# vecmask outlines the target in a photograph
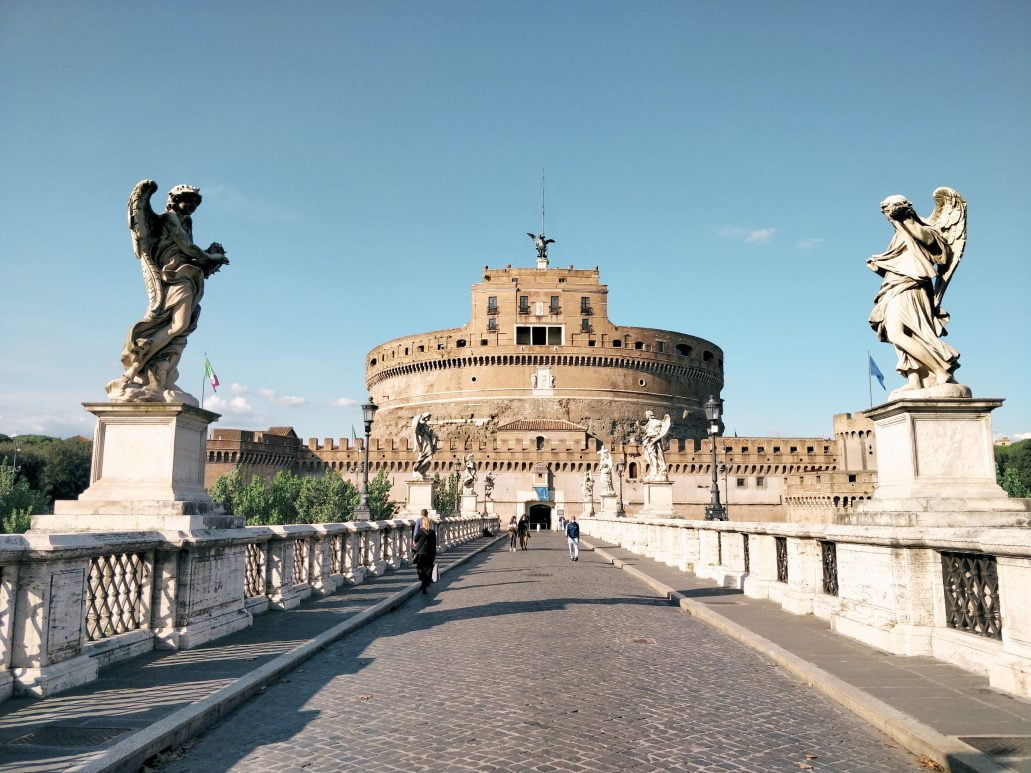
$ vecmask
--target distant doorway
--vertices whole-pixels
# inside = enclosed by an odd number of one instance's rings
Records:
[[[551,526],[551,516],[552,508],[548,505],[535,504],[530,506],[528,518],[531,530],[550,530]]]

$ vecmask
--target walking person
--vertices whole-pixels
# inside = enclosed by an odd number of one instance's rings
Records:
[[[427,589],[434,579],[437,544],[437,535],[432,521],[427,515],[423,515],[418,525],[414,540],[413,559],[421,585],[421,594],[427,594]]]
[[[578,561],[579,547],[579,535],[580,537],[579,526],[574,515],[567,522],[565,528],[565,532],[567,539],[571,561]]]
[[[517,519],[513,515],[508,525],[507,531],[509,538],[509,552],[515,552],[517,543]]]
[[[530,537],[528,517],[524,514],[520,516],[517,526],[517,530],[521,550],[528,550],[528,542]]]

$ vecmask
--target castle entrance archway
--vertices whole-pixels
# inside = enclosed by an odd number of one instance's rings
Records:
[[[537,530],[538,528],[543,531],[550,530],[551,526],[552,506],[543,504],[534,504],[529,507],[528,518],[531,530]]]

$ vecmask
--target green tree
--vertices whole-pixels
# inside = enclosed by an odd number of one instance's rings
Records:
[[[45,460],[41,490],[52,501],[58,499],[75,499],[89,486],[92,451],[92,443],[76,439],[69,439],[56,442],[42,447]]]
[[[6,463],[0,463],[0,528],[5,533],[19,533],[29,530],[31,514],[47,512],[48,507],[46,497],[29,486],[28,481],[18,475],[12,466]]]
[[[355,486],[343,480],[338,473],[329,470],[320,478],[301,478],[297,503],[299,523],[323,523],[353,520],[353,512],[359,501],[359,495]]]
[[[236,514],[235,501],[239,490],[244,486],[240,467],[236,467],[232,472],[221,475],[207,492],[213,501],[222,505],[227,514]]]
[[[392,485],[385,469],[381,468],[375,477],[369,484],[369,494],[368,501],[371,520],[384,520],[392,518],[399,508],[399,503],[390,501],[389,497]]]
[[[268,525],[274,523],[270,517],[270,499],[265,480],[257,475],[253,475],[250,483],[242,486],[237,490],[233,502],[234,514],[245,517],[247,525]]]
[[[444,478],[436,474],[432,481],[431,495],[433,508],[443,517],[452,517],[458,512],[460,497],[460,477],[458,472],[454,472]]]
[[[1001,487],[1014,497],[1026,497],[1031,496],[1031,439],[1020,441],[1009,446],[995,446],[995,452],[997,479]]]

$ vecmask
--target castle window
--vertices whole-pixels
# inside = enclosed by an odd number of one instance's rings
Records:
[[[480,343],[481,346],[485,346],[489,345],[489,340],[487,339],[482,339],[481,338]]]
[[[421,353],[425,351],[425,346],[423,345],[418,345],[417,348],[417,352]]]
[[[445,348],[445,343],[443,342],[438,342],[437,346],[437,350],[444,350]]]
[[[516,345],[533,345],[538,346],[549,345],[558,346],[563,344],[563,328],[559,326],[533,325],[517,325],[516,330]]]
[[[636,341],[634,345],[635,350],[643,350],[644,348],[644,343],[641,341]]]
[[[795,446],[791,446],[789,449],[789,453],[793,453],[791,454],[797,453],[797,447]]]
[[[559,313],[560,309],[559,302],[559,296],[550,296],[550,304],[549,309],[551,314],[555,314]]]
[[[663,353],[665,350],[665,342],[661,341],[657,341],[656,344],[656,351],[659,353]]]
[[[736,478],[736,488],[746,488],[747,482],[745,478]]]
[[[581,332],[591,332],[591,327],[590,320],[587,318],[582,318],[581,325]]]
[[[536,436],[536,450],[544,450],[545,439],[543,436]]]
[[[456,342],[456,347],[459,348],[463,348],[465,347],[467,343],[465,339],[457,339]]]
[[[683,344],[677,344],[676,347],[676,353],[685,356],[690,356],[692,353],[692,349],[689,345]]]
[[[620,348],[622,344],[621,340],[615,338],[612,342],[612,347],[615,348]]]
[[[775,453],[780,453],[781,449],[779,446],[774,446],[772,450],[774,454]]]
[[[590,339],[592,340],[588,340],[588,346],[591,347],[595,347],[596,345],[596,340]]]
[[[814,447],[812,446],[808,446],[806,447],[806,451],[809,455],[810,454],[814,453]]]
[[[370,361],[370,366],[374,366],[377,364],[377,360],[376,358],[372,358]]]
[[[757,453],[763,453],[765,452],[765,448],[762,446],[758,446],[757,449]]]
[[[848,477],[848,482],[853,484],[857,482],[857,475],[853,474],[849,474]]]
[[[497,331],[497,319],[494,317],[489,317],[487,321],[487,329],[490,331]]]
[[[471,382],[474,383],[478,382],[477,381],[477,377],[476,376],[472,376],[471,378]]]
[[[497,296],[488,296],[487,311],[490,314],[497,313],[498,309]]]
[[[712,360],[714,355],[710,352],[708,351],[704,351],[703,356],[703,361],[708,362]]]
[[[639,386],[644,387],[646,384],[646,380],[642,378],[638,382]]]
[[[409,354],[409,349],[410,348],[406,347],[404,349],[404,354],[407,355]]]
[[[581,297],[581,307],[580,305],[581,314],[590,314],[591,312],[590,297]]]
[[[763,476],[756,476],[756,488],[766,488],[766,478]]]
[[[633,480],[637,478],[637,462],[632,462],[628,465],[627,472],[628,479]]]
[[[748,453],[749,451],[749,447],[747,446],[742,446],[740,450],[741,453]]]
[[[518,309],[519,313],[524,314],[529,314],[529,300],[528,296],[519,296],[519,304]]]

